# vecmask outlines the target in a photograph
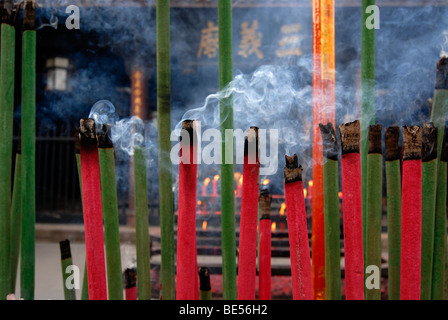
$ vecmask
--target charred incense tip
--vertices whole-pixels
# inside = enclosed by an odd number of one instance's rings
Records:
[[[193,145],[195,139],[196,131],[196,122],[193,120],[183,120],[182,123],[182,129],[181,127],[182,132],[181,134],[180,141],[182,141],[182,136],[185,135],[185,132],[188,136],[190,145]]]
[[[448,127],[445,127],[444,129],[444,133],[443,142],[441,148],[442,148],[441,151],[440,160],[444,162],[447,162],[448,160]]]
[[[87,119],[81,119],[80,122],[80,126],[79,130],[80,134],[80,144],[89,145],[97,145],[97,141],[95,129],[95,123],[94,119],[89,118]]]
[[[101,128],[97,132],[98,144],[99,148],[113,148],[113,144],[110,138],[109,132],[110,134],[111,126],[108,124],[103,124]]]
[[[291,157],[285,154],[286,163],[284,171],[285,181],[285,183],[289,183],[298,181],[302,181],[302,168],[298,163],[298,158],[296,154],[295,154]]]
[[[382,126],[383,125],[380,124],[376,125],[370,125],[369,128],[369,134],[368,138],[369,141],[368,146],[369,144],[368,153],[371,154],[382,154]]]
[[[323,149],[324,155],[327,159],[334,160],[338,161],[338,155],[339,151],[338,146],[335,129],[332,123],[328,123],[327,125],[319,124],[323,142]]]
[[[25,3],[23,17],[23,26],[24,30],[34,30],[35,28],[35,22],[36,8],[35,1],[29,0],[27,0]]]
[[[0,22],[13,26],[15,25],[15,19],[18,11],[15,7],[13,3],[13,0],[5,0],[4,2],[3,0],[2,15],[2,21]]]
[[[60,241],[60,248],[61,256],[61,260],[64,260],[72,257],[71,252],[70,245],[70,241],[67,239],[63,241]]]
[[[421,160],[422,156],[422,130],[420,126],[402,126],[403,134],[403,161],[408,160]]]
[[[203,291],[209,291],[211,290],[210,277],[210,271],[208,267],[200,267],[198,273],[199,271],[200,286],[200,290]]]
[[[426,123],[423,123],[422,128],[422,161],[427,162],[433,160],[437,158],[437,139],[438,131],[436,127],[430,122]]]
[[[393,161],[398,160],[400,159],[399,140],[400,128],[397,126],[393,126],[386,128],[385,135],[386,162],[387,161]]]
[[[360,129],[360,120],[355,121],[339,125],[340,138],[341,140],[342,154],[355,153],[360,153],[360,138],[361,134]]]
[[[259,149],[258,132],[259,128],[254,126],[251,126],[246,132],[246,134],[244,146],[244,154],[245,156],[252,155],[256,155],[257,158],[258,156]]]
[[[137,282],[137,272],[135,268],[126,268],[124,272],[125,284],[125,288],[127,289],[135,287]]]
[[[259,203],[261,218],[259,219],[270,219],[271,217],[270,210],[271,212],[271,198],[272,200],[270,193],[268,189],[262,189],[260,192],[259,199]]]
[[[437,65],[436,84],[435,89],[448,89],[448,58],[444,56],[438,61]]]

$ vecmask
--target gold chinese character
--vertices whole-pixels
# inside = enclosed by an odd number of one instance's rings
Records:
[[[202,29],[201,34],[201,40],[198,52],[197,57],[200,57],[204,55],[210,58],[216,57],[217,51],[219,47],[219,40],[218,27],[210,20],[207,24],[207,28]]]
[[[276,50],[277,57],[296,56],[301,56],[303,52],[300,46],[302,38],[298,33],[302,28],[301,24],[293,24],[289,25],[284,25],[281,27],[281,31],[284,36],[280,39],[279,43],[280,49]]]
[[[257,32],[258,26],[258,21],[254,20],[251,27],[249,27],[249,22],[243,22],[241,26],[242,29],[240,33],[242,37],[239,47],[240,49],[238,55],[242,56],[246,58],[254,53],[259,59],[263,58],[263,53],[260,49],[261,45],[262,32]]]

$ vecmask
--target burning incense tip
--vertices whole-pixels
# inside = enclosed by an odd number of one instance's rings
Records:
[[[429,122],[430,123],[423,123],[422,128],[422,161],[427,162],[437,158],[437,142],[438,130],[433,124]]]
[[[109,135],[111,128],[112,127],[108,124],[103,124],[100,130],[97,131],[97,135],[98,143],[99,148],[113,148],[113,144],[111,140]]]
[[[360,120],[355,121],[339,125],[339,129],[342,149],[342,154],[353,153],[360,153],[360,139],[361,135],[360,124]]]
[[[371,154],[375,153],[380,154],[382,154],[382,126],[383,125],[379,124],[377,125],[373,125],[369,126],[369,144],[368,153]]]
[[[302,172],[303,170],[301,166],[299,166],[298,162],[298,158],[296,154],[295,153],[292,157],[290,156],[285,155],[286,163],[284,171],[285,181],[285,183],[289,183],[297,181],[302,181]]]
[[[259,200],[259,204],[261,216],[260,220],[261,219],[270,219],[271,203],[271,198],[272,198],[268,189],[262,189],[260,192]]]
[[[319,124],[320,130],[322,135],[323,145],[324,154],[327,159],[336,160],[338,159],[338,155],[339,151],[336,135],[336,133],[332,123],[328,123],[327,125]]]
[[[422,130],[420,126],[402,126],[403,134],[403,160],[420,160],[422,157]]]
[[[95,129],[95,123],[94,119],[89,118],[87,119],[80,119],[79,138],[80,143],[84,144],[97,145],[97,141]]]
[[[399,138],[400,130],[398,126],[392,126],[387,128],[386,127],[385,137],[386,159],[386,161],[391,161],[398,160],[400,159]]]
[[[258,127],[252,126],[246,132],[245,142],[244,147],[244,156],[248,156],[255,159],[255,161],[248,163],[255,163],[258,158]]]
[[[33,30],[36,28],[35,27],[36,6],[34,1],[27,0],[25,3],[23,17],[23,24],[24,30]]]
[[[61,256],[61,260],[67,259],[72,257],[71,252],[70,245],[70,241],[67,239],[63,241],[60,241],[60,248]]]
[[[448,58],[444,56],[438,61],[437,65],[436,84],[435,89],[448,89]]]

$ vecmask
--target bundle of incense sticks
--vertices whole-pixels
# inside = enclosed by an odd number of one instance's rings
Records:
[[[364,268],[363,245],[362,203],[361,172],[360,139],[361,134],[359,121],[339,125],[342,154],[341,157],[341,170],[343,201],[343,221],[344,235],[346,300],[360,300],[364,299]]]
[[[134,268],[126,268],[124,273],[125,281],[125,300],[137,300],[137,270]]]
[[[324,197],[325,247],[325,265],[326,297],[327,300],[337,300],[341,299],[341,275],[340,264],[341,260],[340,255],[340,223],[339,202],[338,191],[339,193],[338,164],[338,156],[339,150],[335,131],[332,123],[328,123],[327,125],[319,124],[322,136],[324,161],[323,166]]]
[[[247,131],[245,140],[244,151],[243,180],[241,207],[240,230],[239,248],[238,283],[238,300],[254,300],[256,289],[256,267],[257,245],[257,231],[258,209],[259,177],[259,171],[260,165],[259,161],[258,138],[258,127],[252,127]]]
[[[400,300],[420,300],[421,268],[421,256],[422,240],[421,236],[422,228],[422,218],[421,214],[422,202],[422,187],[421,183],[422,171],[421,155],[422,153],[422,132],[421,127],[417,126],[402,126],[403,140],[402,198],[401,237],[401,261],[400,265],[402,272],[400,272]]]
[[[310,251],[306,217],[306,211],[303,191],[302,172],[302,167],[298,165],[298,159],[296,154],[292,157],[286,156],[286,165],[284,170],[285,182],[285,196],[287,211],[289,240],[290,248],[291,274],[292,278],[293,296],[294,300],[313,300],[312,277]]]
[[[401,221],[401,153],[399,147],[399,139],[400,129],[397,125],[386,128],[385,137],[385,145],[386,155],[385,160],[387,191],[387,211],[388,245],[388,292],[389,300],[398,300],[400,297],[400,275]]]
[[[105,267],[104,244],[103,224],[101,198],[101,188],[97,140],[95,132],[95,121],[92,119],[80,119],[80,153],[81,167],[82,189],[82,197],[84,217],[86,253],[89,297],[90,300],[107,300],[106,270]]]
[[[258,296],[259,300],[271,300],[271,216],[270,212],[271,208],[271,197],[268,189],[264,189],[260,191],[259,201],[260,213],[261,215],[259,225],[259,292]]]
[[[197,140],[196,135],[195,122],[191,120],[184,120],[182,123],[182,129],[180,143],[179,186],[179,198],[177,255],[177,274],[176,299],[181,300],[187,300],[198,299],[199,291],[197,261],[196,228],[196,207],[197,161]]]

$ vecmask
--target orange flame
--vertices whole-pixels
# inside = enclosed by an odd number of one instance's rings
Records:
[[[342,192],[338,192],[338,195],[339,199],[342,199]]]
[[[207,227],[207,222],[205,219],[202,224],[202,230],[205,231],[206,231]]]
[[[276,221],[272,222],[271,227],[272,232],[274,232],[276,229],[276,222],[274,222]]]
[[[215,181],[219,180],[220,176],[219,175],[215,175],[213,179],[215,180],[213,181]]]
[[[279,213],[281,216],[285,214],[286,207],[286,203],[284,201],[281,205],[281,207],[279,211]]]
[[[210,184],[211,179],[208,177],[207,176],[204,180],[204,185],[207,186],[208,186],[209,182]]]
[[[308,183],[308,184],[311,188],[313,185],[313,180],[310,180]]]
[[[201,205],[202,203],[201,199],[200,201],[199,199],[197,202],[197,205]]]
[[[270,180],[268,179],[264,179],[266,180],[263,180],[262,184],[264,185],[268,185],[270,182]]]
[[[243,177],[242,174],[239,180],[239,182],[242,186],[243,181]]]
[[[307,196],[307,190],[308,189],[304,188],[303,189],[304,198],[308,197]]]

